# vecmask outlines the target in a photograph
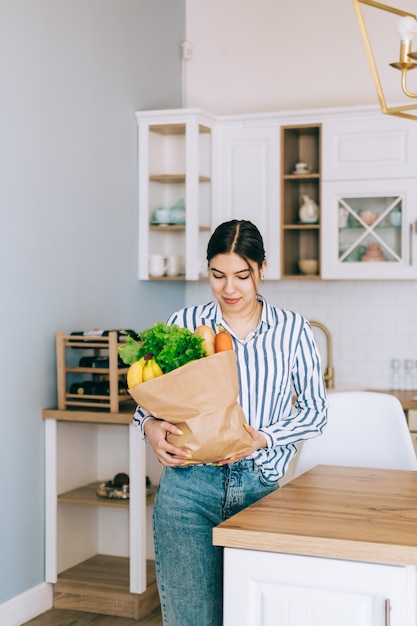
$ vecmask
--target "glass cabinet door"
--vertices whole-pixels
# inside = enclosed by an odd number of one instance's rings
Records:
[[[403,181],[376,181],[374,191],[370,190],[370,182],[342,183],[325,183],[323,191],[325,206],[323,217],[323,278],[352,278],[356,279],[407,278],[417,277],[416,265],[413,261],[413,248],[415,244],[415,230],[409,207],[414,202],[417,185],[414,181]]]
[[[401,196],[391,197],[369,198],[339,197],[338,213],[339,225],[339,262],[343,263],[355,261],[366,262],[401,262],[403,252],[401,237],[403,210],[403,200]]]

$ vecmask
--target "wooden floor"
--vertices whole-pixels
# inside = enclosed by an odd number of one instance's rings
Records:
[[[95,614],[64,609],[52,609],[25,623],[21,626],[121,626],[162,626],[162,620],[160,608],[141,620],[135,620],[129,618]]]

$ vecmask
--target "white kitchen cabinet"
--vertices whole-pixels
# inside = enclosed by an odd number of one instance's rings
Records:
[[[177,276],[162,276],[158,280],[197,280],[205,265],[205,249],[212,226],[212,130],[215,118],[197,109],[176,109],[172,110],[144,111],[136,113],[138,129],[138,200],[139,280],[149,280],[149,255],[154,254],[183,256],[185,271]],[[157,208],[170,209],[179,203],[185,205],[185,220],[170,219],[155,223],[155,212]]]
[[[195,280],[206,275],[206,248],[211,231],[223,221],[234,219],[247,219],[253,221],[262,233],[268,253],[268,269],[265,278],[276,279],[280,277],[279,256],[279,125],[254,119],[248,122],[243,118],[216,118],[197,109],[136,112],[138,131],[139,279],[150,280],[148,262],[150,254],[179,255],[184,256],[185,276],[157,278],[164,280],[182,279]],[[155,209],[162,208],[169,209],[183,199],[185,204],[185,224],[168,223],[162,224],[154,223]]]
[[[385,626],[416,626],[416,569],[412,566],[397,566],[268,552],[225,548],[225,589],[224,626],[277,626]]]
[[[349,115],[337,114],[337,108],[333,112],[338,118],[333,120],[324,118],[322,130],[322,144],[323,150],[322,177],[324,181],[345,180],[358,181],[363,180],[403,178],[412,178],[416,176],[417,151],[417,124],[411,124],[409,120],[379,115],[365,115],[359,111],[352,110]]]
[[[417,203],[417,179],[401,178],[381,180],[327,181],[322,184],[323,201],[322,244],[322,277],[326,279],[417,279],[417,239],[416,235]],[[363,221],[361,211],[374,212],[375,221],[370,224]]]
[[[347,116],[340,115],[324,121],[322,127],[323,156],[322,169],[323,216],[322,229],[322,279],[417,279],[416,236],[417,198],[416,169],[417,157],[417,126],[406,120],[362,113],[353,111]],[[365,223],[360,216],[361,211],[376,212],[374,223]]]
[[[233,219],[244,219],[252,221],[259,229],[263,237],[268,259],[265,279],[278,279],[280,275],[280,253],[279,180],[279,124],[254,119],[249,123],[246,117],[227,122],[223,120],[216,127],[214,156],[214,169],[215,191],[213,214],[214,224]]]
[[[398,118],[388,119],[372,108],[346,108],[216,117],[198,109],[181,109],[137,112],[138,136],[138,223],[139,279],[149,280],[149,254],[184,256],[184,272],[176,276],[162,276],[153,280],[197,280],[206,275],[206,248],[211,231],[221,222],[232,219],[249,219],[258,226],[264,238],[268,261],[266,279],[303,278],[297,265],[300,259],[318,259],[319,270],[313,279],[417,279],[416,225],[417,213],[417,125]],[[153,223],[155,210],[161,208],[169,209],[183,200],[185,207],[185,223]],[[299,223],[297,214],[304,195],[309,195],[320,206],[318,223]],[[375,210],[379,213],[376,223],[366,227],[357,216],[362,209]],[[313,170],[307,174],[295,175],[292,168],[297,160],[308,161]],[[381,260],[366,261],[374,254],[364,256],[370,244]],[[340,208],[348,213],[348,222],[344,226],[339,220]]]

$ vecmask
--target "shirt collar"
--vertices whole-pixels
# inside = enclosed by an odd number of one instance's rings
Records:
[[[258,295],[258,300],[263,303],[261,317],[259,325],[259,330],[261,333],[262,330],[276,325],[275,318],[272,311],[272,306],[265,300],[263,296]],[[214,320],[216,324],[220,324],[224,321],[222,315],[221,307],[217,301],[214,301],[210,313],[206,315],[206,319]]]

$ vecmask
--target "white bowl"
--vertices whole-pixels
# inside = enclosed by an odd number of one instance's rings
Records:
[[[306,275],[316,275],[318,272],[318,260],[314,259],[303,259],[298,262],[299,268],[302,273]]]

